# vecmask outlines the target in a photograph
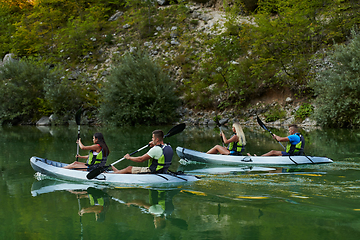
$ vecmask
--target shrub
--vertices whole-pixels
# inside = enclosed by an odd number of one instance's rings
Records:
[[[59,116],[65,115],[72,111],[74,112],[79,106],[81,101],[80,97],[78,84],[65,79],[61,79],[59,75],[59,71],[51,70],[44,66],[28,60],[13,61],[6,64],[0,68],[0,120],[1,124],[7,123],[16,124],[23,122],[33,122],[43,115],[49,115],[54,112]]]
[[[113,68],[111,73],[107,80],[103,90],[103,101],[100,107],[100,117],[107,123],[116,125],[155,124],[162,124],[169,123],[176,118],[176,109],[179,103],[179,100],[175,92],[175,87],[169,78],[156,63],[152,62],[148,54],[140,50],[138,50],[132,53],[128,53],[121,57]]]
[[[89,93],[88,91],[84,91],[81,87],[81,81],[73,81],[61,76],[63,71],[58,69],[51,73],[51,77],[44,79],[44,85],[45,99],[48,103],[50,107],[52,113],[56,114],[59,117],[66,116],[70,113],[74,113],[80,106],[85,104],[85,108],[88,105],[84,102],[90,102],[85,100],[85,95]]]
[[[302,121],[306,118],[310,116],[313,112],[314,111],[314,107],[311,104],[307,103],[303,103],[300,107],[295,113],[295,118],[300,120]]]
[[[37,66],[27,61],[11,61],[4,65],[0,70],[0,86],[1,84],[0,93],[0,123],[11,123],[16,124],[22,121],[27,121],[38,115],[37,109],[44,109],[45,104],[39,100],[44,98],[43,83],[43,79],[49,78],[49,71],[43,67]]]
[[[359,99],[360,93],[360,34],[352,30],[352,38],[348,45],[336,45],[334,52],[329,57],[329,61],[331,65],[327,70],[321,71],[314,85],[314,89],[317,96],[316,102],[317,106],[314,116],[318,123],[323,126],[334,127],[349,127],[360,126],[360,103]]]
[[[267,122],[273,122],[280,119],[284,118],[286,116],[286,112],[279,106],[281,105],[275,105],[274,107],[269,110],[269,111],[264,114],[266,123]]]

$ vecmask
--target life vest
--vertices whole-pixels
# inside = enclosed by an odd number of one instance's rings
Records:
[[[166,201],[165,194],[166,196],[166,191],[156,190],[151,190],[149,194],[149,201],[151,205],[150,209],[149,207],[149,212],[155,215],[159,216],[164,214],[166,209]]]
[[[92,196],[94,195],[90,194],[89,195],[88,194],[91,206],[100,205],[100,206],[104,206],[105,202],[104,203],[104,199],[103,197],[97,198]]]
[[[246,146],[244,146],[239,142],[230,142],[228,146],[228,150],[229,150],[231,155],[242,155],[243,150],[244,152],[245,147]],[[232,137],[237,134],[235,134],[230,137]]]
[[[162,148],[162,154],[160,158],[158,159],[151,158],[149,161],[149,162],[148,166],[152,174],[153,173],[166,173],[168,169],[171,164],[172,159],[173,155],[173,150],[170,145],[165,145],[167,144],[161,145],[156,145]]]
[[[288,141],[286,148],[286,152],[290,154],[291,155],[303,155],[304,148],[305,144],[305,140],[303,136],[299,133],[296,133],[294,134],[300,137],[300,142],[295,145],[289,143]]]
[[[94,165],[99,164],[99,167],[104,166],[105,166],[107,159],[107,157],[101,148],[101,151],[95,155],[96,152],[92,150],[90,150],[87,162],[87,165],[90,166]]]

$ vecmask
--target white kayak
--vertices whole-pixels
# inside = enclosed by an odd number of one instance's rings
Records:
[[[30,163],[33,169],[36,171],[51,177],[68,180],[83,181],[94,183],[118,186],[121,185],[135,185],[159,187],[166,187],[177,186],[199,180],[199,177],[195,176],[196,175],[170,173],[166,174],[115,174],[110,171],[105,173],[101,173],[100,175],[95,178],[90,180],[86,177],[89,172],[85,171],[68,169],[61,168],[69,164],[67,164],[37,157],[30,157]]]
[[[193,161],[205,163],[216,164],[236,165],[247,164],[277,165],[292,165],[309,164],[332,163],[333,161],[327,157],[307,156],[304,155],[300,156],[234,156],[230,155],[210,154],[205,153],[180,147],[177,147],[176,150],[177,155],[182,159],[189,161]]]

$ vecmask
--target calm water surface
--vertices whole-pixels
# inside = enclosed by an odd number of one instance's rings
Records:
[[[22,127],[0,127],[2,152],[0,156],[0,239],[188,239],[360,239],[360,130],[337,130],[302,129],[307,141],[306,151],[307,155],[327,156],[335,161],[331,164],[274,167],[272,171],[258,171],[254,168],[244,166],[236,171],[218,171],[211,173],[198,173],[203,178],[196,183],[175,189],[120,188],[90,187],[85,184],[62,181],[36,174],[29,164],[30,156],[37,156],[69,163],[73,161],[76,151],[77,126],[44,128]],[[110,163],[147,144],[151,138],[152,127],[106,129],[81,126],[81,138],[85,145],[91,144],[92,133],[102,131],[111,151],[109,159]],[[206,151],[215,144],[221,144],[218,129],[188,127],[181,133],[166,140],[174,147],[181,146],[202,151]],[[281,146],[271,138],[270,134],[259,127],[244,128],[248,142],[247,152],[261,154],[272,149],[281,150]],[[201,171],[205,168],[215,167],[202,164],[193,164],[181,165],[176,154],[171,170]],[[272,129],[275,134],[286,135],[287,129]],[[130,162],[124,161],[117,164],[118,168],[126,167]],[[173,126],[162,126],[165,133]],[[231,134],[229,129],[225,131],[227,137]],[[165,212],[161,211],[161,207],[165,207]]]

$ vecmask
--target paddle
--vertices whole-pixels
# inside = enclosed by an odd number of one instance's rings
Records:
[[[265,125],[260,119],[257,115],[257,121],[260,126],[265,130],[269,132],[273,137],[274,135]],[[298,165],[298,163],[294,161],[291,157],[292,156],[288,156],[289,158],[294,164]],[[286,152],[286,148],[276,139],[275,139],[284,149]]]
[[[88,178],[86,179],[92,179],[96,177],[105,171],[111,166],[114,165],[119,162],[125,159],[124,157],[120,159],[108,166],[105,166],[97,168],[89,172],[86,177]],[[150,145],[148,144],[137,150],[132,153],[129,154],[130,156],[148,147]]]
[[[220,137],[222,142],[222,146],[225,147],[223,137],[221,134],[223,132],[222,129],[221,124],[219,127],[220,133]]]
[[[97,168],[93,170],[87,174],[87,179],[92,179],[96,177],[100,174],[105,171],[111,166],[112,166],[121,161],[125,159],[124,157],[120,159],[108,166],[105,166]],[[186,125],[185,123],[181,123],[181,124],[175,126],[171,129],[168,132],[164,137],[164,138],[173,136],[181,132],[185,129]],[[129,154],[130,156],[148,147],[149,145],[148,143],[147,145],[137,150],[130,154]]]
[[[273,137],[274,135],[265,125],[260,119],[257,115],[257,121],[260,126],[261,127],[265,130],[269,132]],[[284,149],[285,151],[286,149],[281,143],[280,141],[279,143],[279,141],[275,139]]]
[[[80,107],[80,109],[76,112],[75,119],[78,126],[78,139],[77,137],[78,141],[80,137],[80,127],[81,117],[81,113],[82,107]],[[79,155],[79,143],[77,143],[77,155]],[[76,157],[76,161],[78,161],[78,157]]]
[[[224,141],[222,135],[221,137],[221,132],[223,132],[222,129],[222,127],[218,119],[217,118],[213,121],[215,121],[217,126],[219,127],[220,132],[220,136],[222,143],[223,148],[224,146]]]

